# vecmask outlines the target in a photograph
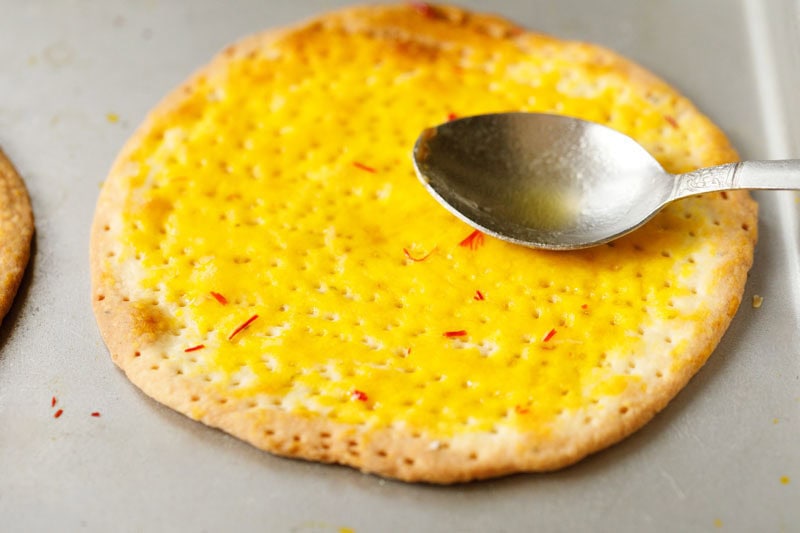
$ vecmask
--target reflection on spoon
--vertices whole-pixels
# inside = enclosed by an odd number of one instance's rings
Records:
[[[529,113],[502,113],[461,118],[423,131],[416,142],[413,154],[417,174],[431,194],[452,212],[475,228],[502,239],[527,246],[557,250],[577,249],[602,244],[632,231],[646,222],[667,204],[680,198],[705,192],[734,189],[800,189],[800,160],[756,161],[728,164],[675,175],[667,173],[653,157],[630,137],[602,125],[564,116]]]

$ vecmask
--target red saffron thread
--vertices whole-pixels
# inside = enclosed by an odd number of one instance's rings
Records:
[[[411,7],[424,16],[430,18],[436,18],[437,14],[435,8],[428,3],[424,2],[412,1],[414,2],[410,2]]]
[[[544,338],[543,341],[543,342],[547,342],[557,333],[555,329],[551,329]]]
[[[456,120],[458,117],[457,113],[451,112],[447,115],[447,120],[450,121]]]
[[[200,344],[186,349],[184,351],[188,353],[189,352],[191,352],[199,350],[205,348],[205,346],[204,344]]]
[[[675,118],[670,115],[665,115],[665,120],[674,128],[678,128],[678,124]]]
[[[581,307],[581,309],[585,309],[584,310],[588,309],[588,304],[583,304]]]
[[[256,314],[251,317],[245,322],[233,331],[228,338],[228,340],[232,340],[235,336],[250,325],[254,321],[260,316]]]
[[[437,247],[435,245],[428,253],[420,257],[416,257],[412,256],[408,249],[402,248],[404,253],[409,260],[416,262],[420,262],[425,260],[432,255],[434,251],[436,251]]]
[[[516,405],[515,407],[515,411],[519,414],[525,414],[529,412],[529,408],[525,408],[519,405]]]
[[[478,301],[482,301],[485,300],[485,296],[484,295],[480,290],[476,290],[475,292],[474,299]]]
[[[462,337],[467,335],[467,331],[465,330],[457,330],[453,331],[447,331],[443,333],[443,336],[450,338],[457,337]]]
[[[353,166],[367,172],[374,173],[376,172],[376,169],[359,162],[353,162]]]
[[[54,414],[54,418],[59,418],[63,413],[63,409],[58,409]]]
[[[483,245],[484,241],[484,234],[478,230],[475,230],[471,233],[458,244],[463,247],[469,247],[472,251]]]
[[[91,415],[93,417],[99,417],[101,416],[99,412],[95,411],[96,412],[92,412]]]
[[[368,398],[367,394],[362,391],[356,389],[351,392],[351,396],[356,400],[365,402],[369,399]]]
[[[222,305],[227,305],[228,301],[222,294],[215,292],[211,291],[210,294]]]
[[[53,407],[55,406],[57,402],[57,399],[54,395],[51,400],[51,407]]]

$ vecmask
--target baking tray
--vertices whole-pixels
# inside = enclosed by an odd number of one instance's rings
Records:
[[[712,358],[679,396],[647,426],[623,442],[562,471],[443,488],[387,481],[349,469],[275,457],[173,412],[144,396],[114,367],[101,340],[90,307],[88,252],[89,229],[100,184],[117,152],[147,111],[168,91],[230,41],[265,28],[291,23],[345,3],[332,1],[310,2],[121,0],[0,0],[0,142],[27,181],[35,210],[37,229],[33,257],[14,307],[0,329],[0,531],[296,531],[301,532],[380,531],[800,531],[800,253],[798,193],[760,193],[760,239],[742,307]],[[639,1],[535,1],[462,2],[467,7],[500,13],[528,27],[560,36],[602,43],[642,63],[675,85],[723,127],[746,158],[800,157],[800,108],[795,91],[800,84],[800,5],[793,0]],[[765,298],[760,309],[749,304],[755,294]],[[53,418],[52,396],[65,413]]]

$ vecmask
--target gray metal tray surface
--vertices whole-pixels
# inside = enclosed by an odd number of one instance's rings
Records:
[[[100,185],[121,146],[155,103],[223,46],[247,34],[300,20],[345,3],[321,0],[302,2],[184,0],[0,0],[0,143],[25,178],[32,198],[37,229],[32,260],[12,310],[0,326],[0,531],[295,531],[299,532],[448,531],[800,531],[800,198],[794,191],[757,194],[760,205],[760,241],[742,305],[730,329],[708,363],[670,405],[647,426],[623,442],[562,471],[446,487],[407,484],[385,480],[349,469],[275,457],[169,410],[141,394],[111,362],[91,312],[88,255],[89,230]],[[800,5],[795,0],[511,1],[463,1],[465,7],[502,14],[532,29],[606,45],[645,65],[685,93],[729,134],[745,159],[800,157]],[[755,294],[765,298],[758,310],[749,303]],[[65,413],[53,418],[52,396]]]

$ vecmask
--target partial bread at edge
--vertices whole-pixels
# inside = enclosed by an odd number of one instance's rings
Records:
[[[0,149],[0,320],[7,314],[14,300],[29,260],[31,242],[34,226],[32,210],[25,185],[6,155]]]

